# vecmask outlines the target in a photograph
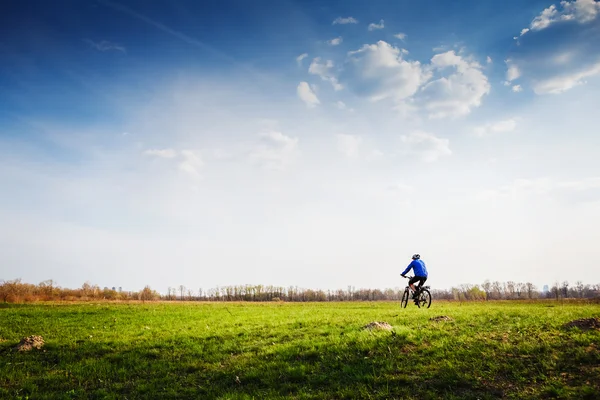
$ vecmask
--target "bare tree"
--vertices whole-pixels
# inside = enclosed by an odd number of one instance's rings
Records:
[[[564,281],[561,288],[563,293],[563,295],[565,298],[568,297],[568,293],[569,285],[568,281]]]

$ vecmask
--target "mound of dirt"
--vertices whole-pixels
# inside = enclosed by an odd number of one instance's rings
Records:
[[[430,321],[438,322],[443,321],[453,321],[453,319],[451,317],[447,316],[438,316],[430,318]]]
[[[386,330],[390,331],[393,329],[391,325],[390,324],[386,322],[382,322],[374,321],[362,327],[362,329],[366,329],[373,330],[373,329],[380,330]]]
[[[593,329],[600,329],[600,319],[598,318],[588,318],[584,319],[579,319],[571,321],[565,324],[564,326],[570,328],[575,327],[586,330]]]
[[[36,349],[41,349],[44,345],[44,341],[43,337],[34,335],[27,337],[23,338],[20,342],[15,348],[19,351],[30,351],[35,348]]]

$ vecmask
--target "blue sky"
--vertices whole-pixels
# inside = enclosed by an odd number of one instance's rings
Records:
[[[531,281],[539,286],[559,280],[600,282],[599,255],[595,249],[600,213],[600,142],[597,107],[600,84],[600,1],[579,0],[559,3],[548,1],[462,1],[306,1],[212,2],[174,1],[41,1],[11,2],[0,17],[0,159],[1,279],[22,278],[30,283],[50,279],[73,288],[88,280],[101,285],[138,289],[147,283],[160,291],[182,284],[193,287],[256,283],[317,288],[401,286],[398,274],[416,251],[429,265],[433,287],[496,280]]]

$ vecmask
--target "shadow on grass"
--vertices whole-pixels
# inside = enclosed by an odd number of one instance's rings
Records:
[[[41,351],[17,353],[10,349],[13,344],[0,343],[0,350],[3,360],[7,362],[4,377],[0,379],[0,397],[59,398],[168,398],[172,399],[197,398],[346,398],[409,398],[415,396],[426,399],[447,398],[497,398],[501,393],[481,384],[466,371],[435,359],[427,358],[416,343],[404,340],[401,335],[379,332],[368,336],[331,343],[298,345],[272,344],[253,351],[232,351],[217,354],[218,339],[173,338],[158,345],[141,342],[123,346],[107,343],[88,342],[70,346],[58,346],[49,344]]]
[[[460,348],[452,344],[435,348],[426,341],[418,341],[409,335],[395,332],[362,332],[335,340],[297,344],[281,341],[258,346],[244,347],[244,341],[236,342],[220,336],[201,337],[187,336],[171,337],[160,342],[141,341],[128,343],[88,341],[59,346],[50,343],[41,351],[18,353],[11,349],[15,343],[0,342],[0,356],[4,364],[0,366],[0,398],[59,399],[77,398],[96,399],[124,398],[131,399],[188,399],[192,398],[213,399],[316,398],[326,399],[359,398],[483,399],[502,398],[595,398],[597,388],[588,381],[596,376],[600,364],[597,349],[576,345],[572,349],[542,348],[535,359],[516,347],[504,350],[503,357],[499,357],[498,348],[489,347],[489,354],[485,354],[485,347]],[[559,355],[553,359],[545,359],[550,353]]]

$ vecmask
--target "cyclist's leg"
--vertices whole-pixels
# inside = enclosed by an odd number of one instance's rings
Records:
[[[415,283],[418,283],[418,286],[415,285],[415,292],[417,293],[419,292],[421,288],[424,284],[427,279],[427,277],[414,277],[418,279],[416,279]]]
[[[413,291],[413,292],[416,291],[415,285],[413,284],[419,280],[419,277],[415,277],[417,276],[413,277],[409,280],[408,284]]]

